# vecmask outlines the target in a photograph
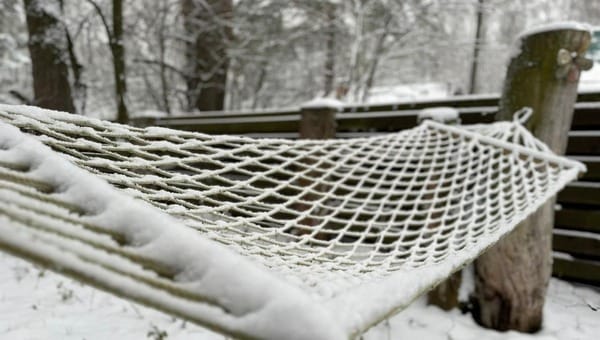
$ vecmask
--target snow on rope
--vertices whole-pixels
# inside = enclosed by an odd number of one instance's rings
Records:
[[[511,122],[455,127],[428,120],[413,129],[376,137],[326,141],[258,139],[233,136],[215,136],[157,128],[143,129],[31,107],[0,105],[0,248],[110,292],[156,308],[236,337],[258,339],[344,339],[357,337],[368,328],[401,310],[420,294],[472,260],[584,171],[584,165],[555,155],[520,125],[528,113],[525,109]]]

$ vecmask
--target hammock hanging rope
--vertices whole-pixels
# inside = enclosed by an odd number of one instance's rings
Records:
[[[557,156],[521,126],[524,111],[512,122],[455,127],[429,121],[409,130],[377,137],[323,141],[259,139],[231,136],[215,136],[158,128],[141,129],[84,117],[29,107],[0,105],[0,248],[110,292],[178,316],[234,337],[264,339],[352,339],[407,306],[411,301],[472,260],[584,171],[583,164]]]

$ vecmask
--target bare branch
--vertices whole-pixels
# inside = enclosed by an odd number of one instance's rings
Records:
[[[185,79],[191,78],[192,76],[183,70],[166,62],[163,62],[159,60],[147,59],[140,58],[136,58],[132,60],[135,63],[139,63],[152,65],[161,66],[175,73]]]
[[[91,5],[92,5],[95,10],[100,18],[108,36],[110,43],[112,44],[114,40],[114,35],[102,10],[98,3],[93,0],[85,0]]]

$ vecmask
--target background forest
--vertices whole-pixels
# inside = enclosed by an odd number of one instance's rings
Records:
[[[453,0],[449,1],[415,0],[163,0],[144,1],[123,0],[1,0],[0,8],[0,102],[44,105],[34,92],[34,78],[40,78],[39,84],[50,84],[63,102],[57,108],[112,120],[121,114],[121,120],[144,111],[159,111],[169,113],[230,109],[252,109],[294,106],[318,96],[333,96],[348,102],[371,101],[388,98],[379,94],[396,89],[396,97],[419,96],[417,83],[422,85],[424,94],[435,87],[437,92],[452,94],[499,92],[508,57],[514,48],[512,44],[519,32],[531,26],[557,20],[578,20],[593,24],[600,16],[600,1],[554,0]],[[62,91],[56,76],[66,79]],[[34,58],[44,67],[35,67]],[[397,86],[414,84],[403,90]]]

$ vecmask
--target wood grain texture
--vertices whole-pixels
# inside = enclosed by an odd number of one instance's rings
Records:
[[[552,273],[552,231],[554,220],[554,198],[527,219],[510,234],[478,259],[475,263],[475,307],[474,318],[483,326],[500,330],[512,329],[525,332],[536,332],[542,327],[544,301],[549,279]],[[544,142],[556,153],[562,154],[566,151],[568,134],[572,121],[574,104],[577,98],[577,88],[580,70],[574,65],[569,65],[568,72],[558,72],[560,67],[557,63],[558,50],[562,49],[582,55],[589,47],[591,36],[587,31],[569,29],[543,32],[524,37],[521,42],[521,52],[512,59],[508,69],[500,102],[497,120],[511,120],[514,112],[523,107],[532,107],[534,114],[525,125],[538,138]]]

